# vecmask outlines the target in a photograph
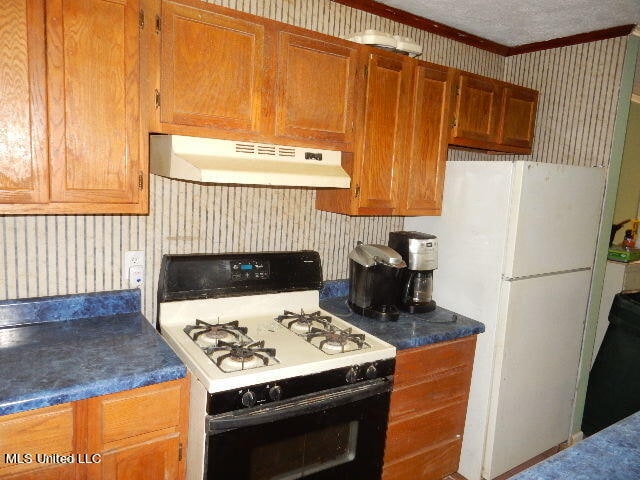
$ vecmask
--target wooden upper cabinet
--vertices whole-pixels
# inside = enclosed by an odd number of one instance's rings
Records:
[[[355,86],[358,49],[354,44],[318,34],[311,35],[295,30],[293,31],[280,31],[277,35],[276,123],[275,136],[326,141],[337,147],[350,144],[353,138],[355,107]]]
[[[140,137],[139,122],[139,8],[137,0],[47,0],[47,31],[49,146],[51,169],[51,202],[134,203],[138,201],[139,178],[142,174],[139,150]]]
[[[459,72],[455,89],[455,101],[451,137],[452,143],[467,146],[474,146],[473,142],[496,143],[497,133],[499,109],[499,99],[500,87],[496,82],[488,78],[466,72]],[[466,140],[469,144],[465,145]]]
[[[411,115],[408,120],[408,136],[407,144],[409,149],[403,168],[405,179],[401,194],[401,200],[397,213],[401,215],[440,215],[447,153],[447,139],[448,131],[447,122],[449,111],[449,91],[448,68],[423,62],[418,62],[414,68],[411,101]]]
[[[364,91],[364,103],[360,106],[357,121],[355,155],[343,155],[343,167],[352,177],[351,190],[329,189],[319,190],[316,195],[316,205],[318,209],[353,215],[436,215],[440,213],[447,153],[449,104],[450,98],[450,74],[448,68],[369,48],[363,68],[365,74],[358,89]]]
[[[498,143],[505,145],[524,148],[530,150],[533,143],[535,118],[537,106],[538,95],[537,91],[513,85],[506,85],[503,92],[502,99],[500,119],[501,119],[498,131]]]
[[[174,2],[163,0],[162,7],[160,101],[161,123],[185,126],[204,127],[210,130],[225,132],[258,133],[261,129],[265,67],[264,63],[265,27],[256,16],[254,22],[249,20],[247,15],[231,16],[219,13],[220,9],[200,2]],[[214,136],[202,130],[203,135]]]
[[[538,95],[537,91],[466,72],[458,72],[454,74],[455,91],[451,117],[450,144],[454,145],[498,152],[530,154],[532,149]]]
[[[352,188],[356,188],[354,195],[358,202],[357,214],[392,214],[397,207],[402,173],[401,168],[403,157],[405,153],[405,129],[409,112],[409,96],[411,79],[409,58],[384,52],[370,51],[365,69],[366,75],[365,103],[361,121],[361,137],[357,152],[359,163],[352,179]]]
[[[0,146],[0,202],[11,203],[43,202],[48,200],[48,172],[46,134],[46,98],[44,14],[44,0],[0,0],[0,7],[3,17],[0,27],[0,44],[4,46],[0,55]]]

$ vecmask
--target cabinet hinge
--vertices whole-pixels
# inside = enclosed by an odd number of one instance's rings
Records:
[[[138,188],[139,190],[143,190],[144,184],[144,179],[143,172],[141,171],[139,171],[138,178]]]
[[[156,109],[160,108],[160,93],[158,89],[155,89],[155,107]]]
[[[145,17],[144,11],[145,10],[141,9],[139,11],[139,27],[141,30],[144,29]]]
[[[358,184],[356,184],[354,193],[354,197],[357,198],[360,196],[360,185]]]
[[[159,14],[157,14],[155,18],[155,30],[156,34],[159,34],[161,31],[161,18]]]
[[[459,96],[460,94],[460,87],[458,87],[460,86],[456,87],[456,95]]]
[[[368,65],[365,65],[364,68],[364,77],[367,78],[368,76]]]
[[[182,443],[179,443],[178,460],[179,461],[181,461],[183,456],[183,447]]]
[[[455,117],[450,123],[450,127],[453,128],[457,126],[457,120]]]

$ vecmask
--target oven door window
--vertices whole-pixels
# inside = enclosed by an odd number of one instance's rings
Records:
[[[208,449],[207,480],[291,480],[300,478],[318,480],[351,480],[356,478],[379,479],[381,475],[389,400],[388,392],[339,406],[301,415],[210,435],[208,439]]]

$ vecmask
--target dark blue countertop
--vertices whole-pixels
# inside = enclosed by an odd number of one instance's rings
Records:
[[[406,349],[455,339],[484,332],[484,324],[443,308],[438,307],[432,312],[420,314],[401,314],[397,322],[377,320],[365,317],[351,311],[347,304],[348,284],[344,281],[334,281],[326,282],[322,291],[320,304],[321,308],[345,320],[359,328],[393,345],[398,349]]]
[[[561,479],[580,480],[627,480],[640,479],[640,411],[597,433],[574,445],[514,476],[511,480],[557,480]]]
[[[125,390],[184,377],[187,373],[184,365],[140,312],[140,294],[138,289],[122,291],[5,301],[0,303],[0,415],[44,407]]]

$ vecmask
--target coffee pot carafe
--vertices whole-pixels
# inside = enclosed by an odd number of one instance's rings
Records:
[[[349,307],[355,312],[370,318],[394,321],[398,319],[399,313],[396,304],[400,285],[399,280],[401,272],[405,269],[406,265],[399,253],[384,245],[366,245],[359,242],[349,255]]]
[[[432,297],[433,287],[433,272],[437,267],[437,238],[433,235],[410,231],[401,231],[389,233],[389,246],[400,254],[407,266],[400,276],[398,294],[396,303],[400,310],[412,313],[421,313],[435,310],[436,304]]]

